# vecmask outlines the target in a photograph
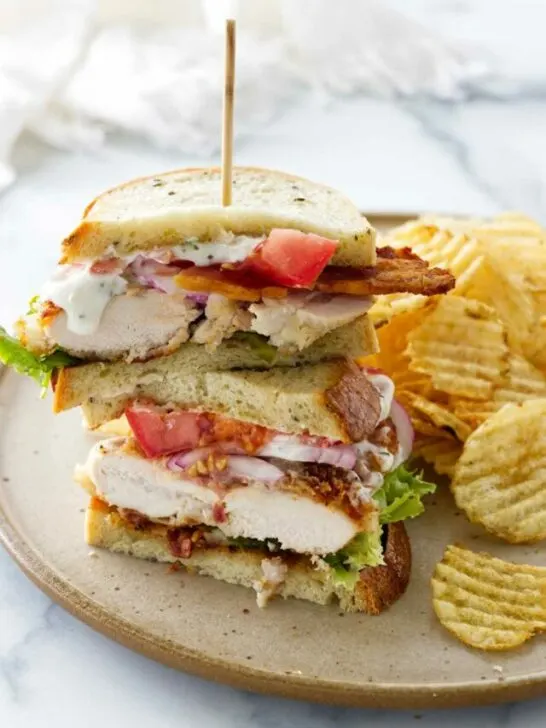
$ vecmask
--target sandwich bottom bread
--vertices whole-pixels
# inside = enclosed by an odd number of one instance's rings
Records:
[[[149,521],[121,517],[118,509],[110,507],[98,498],[92,498],[86,512],[85,535],[89,545],[108,549],[112,552],[165,563],[179,564],[191,572],[236,585],[254,589],[265,598],[267,594],[310,601],[322,605],[337,602],[343,611],[377,615],[394,603],[404,592],[408,584],[411,571],[411,552],[410,543],[403,523],[393,523],[385,527],[383,537],[383,564],[361,570],[352,588],[332,580],[325,571],[317,568],[310,557],[287,552],[273,553],[261,544],[252,544],[250,538],[229,544],[210,544],[204,540],[195,528],[172,528]],[[183,557],[181,544],[186,537],[198,544],[189,557]]]
[[[336,599],[344,610],[378,613],[403,593],[410,574],[410,548],[402,522],[423,512],[422,496],[435,488],[405,467],[413,446],[410,420],[394,398],[394,384],[384,373],[344,360],[308,366],[257,372],[204,373],[165,380],[162,391],[145,389],[125,403],[126,434],[96,442],[75,478],[91,496],[85,536],[90,544],[142,558],[178,563],[194,571],[255,589],[259,607],[276,595],[305,599],[324,604]]]

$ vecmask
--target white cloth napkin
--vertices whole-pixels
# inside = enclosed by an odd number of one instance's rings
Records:
[[[159,146],[174,148],[195,156],[217,152],[220,138],[224,46],[222,36],[225,16],[237,17],[236,134],[251,134],[301,92],[311,90],[328,100],[340,94],[369,93],[384,95],[429,95],[443,99],[459,99],[487,74],[487,68],[473,55],[440,37],[378,0],[152,0],[5,0],[0,5],[0,190],[15,178],[9,159],[15,140],[25,127],[54,146],[64,148],[99,146],[110,129],[143,136]]]

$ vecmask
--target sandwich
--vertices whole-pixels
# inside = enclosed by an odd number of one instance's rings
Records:
[[[98,441],[75,476],[92,497],[86,516],[86,541],[91,545],[134,556],[183,565],[192,571],[256,589],[258,604],[263,607],[273,595],[297,597],[322,604],[337,600],[342,610],[378,613],[402,595],[410,576],[411,552],[403,521],[423,512],[422,496],[435,488],[405,466],[412,448],[412,427],[407,415],[394,398],[394,384],[385,374],[364,369],[347,359],[299,367],[197,374],[166,380],[124,407],[129,429],[127,435]],[[93,413],[95,423],[112,415]]]
[[[0,331],[0,359],[52,389],[54,412],[80,406],[88,429],[111,427],[120,434],[94,444],[85,463],[77,466],[76,479],[90,494],[85,530],[87,543],[116,552],[170,563],[235,584],[254,588],[261,607],[274,595],[291,596],[324,604],[336,599],[343,610],[378,613],[402,595],[410,575],[411,552],[403,521],[422,513],[421,497],[434,488],[408,466],[412,444],[411,422],[394,397],[394,383],[384,374],[356,363],[377,350],[377,339],[367,314],[375,294],[403,292],[437,296],[455,285],[450,272],[433,268],[406,249],[376,248],[376,232],[352,204],[331,188],[278,172],[244,167],[233,170],[233,205],[221,207],[219,169],[181,170],[131,182],[104,193],[86,209],[82,221],[64,241],[58,269],[16,325],[16,338]]]
[[[72,407],[96,374],[97,367],[86,368],[92,361],[111,366],[112,376],[146,376],[160,361],[166,369],[206,367],[211,371],[306,364],[342,356],[357,358],[375,352],[377,342],[367,314],[375,293],[410,292],[431,295],[447,291],[453,283],[449,272],[432,268],[406,250],[375,249],[375,231],[348,199],[328,187],[279,172],[244,167],[233,170],[233,205],[223,208],[219,203],[220,171],[214,168],[181,170],[130,182],[102,194],[86,208],[81,222],[62,244],[61,257],[56,272],[30,304],[28,314],[16,323],[17,340],[0,331],[0,357],[46,386],[55,371],[55,411]]]

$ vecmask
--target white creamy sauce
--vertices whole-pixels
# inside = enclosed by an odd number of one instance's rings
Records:
[[[394,396],[395,387],[393,381],[388,376],[381,374],[374,374],[366,372],[367,377],[379,394],[381,402],[381,410],[379,418],[379,423],[389,416]]]
[[[127,288],[127,281],[118,273],[111,274],[105,273],[97,274],[89,272],[93,261],[83,265],[59,266],[52,278],[45,285],[41,294],[42,300],[49,300],[64,310],[67,316],[67,329],[74,334],[87,335],[95,333],[105,309],[112,297],[124,293]],[[150,251],[146,256],[160,261],[174,258],[193,262],[196,266],[206,266],[214,264],[240,262],[246,259],[266,237],[237,236],[225,233],[218,241],[206,243],[190,240],[174,247]],[[126,266],[142,254],[142,250],[136,253],[122,258]]]
[[[225,232],[212,242],[203,242],[195,238],[190,238],[177,245],[145,251],[141,250],[121,258],[127,266],[140,255],[160,262],[169,262],[174,259],[189,261],[200,267],[216,264],[241,262],[248,258],[255,248],[266,239],[266,236],[253,236],[239,235]],[[117,257],[116,251],[112,248],[108,251],[112,256]]]
[[[79,266],[59,266],[53,277],[45,284],[40,297],[44,300],[50,300],[65,311],[67,318],[67,327],[69,331],[81,335],[88,335],[94,333],[97,329],[104,311],[112,297],[124,293],[127,287],[127,282],[118,274],[92,274],[89,269],[92,264]]]
[[[205,266],[223,263],[234,263],[244,261],[260,243],[265,240],[265,236],[259,237],[226,235],[224,239],[206,243],[189,241],[173,247],[172,251],[177,259],[190,261],[199,266]]]
[[[363,441],[355,444],[355,447],[361,456],[367,453],[373,453],[379,465],[381,472],[385,473],[391,471],[395,461],[395,455],[391,454],[386,448],[372,443],[368,441]]]

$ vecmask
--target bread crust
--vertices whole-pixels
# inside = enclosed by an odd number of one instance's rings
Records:
[[[365,611],[371,614],[379,614],[396,601],[405,591],[409,583],[412,561],[410,541],[405,528],[402,522],[389,524],[387,529],[386,546],[384,554],[385,565],[362,571],[355,590],[355,603],[357,607],[361,605],[361,611]]]
[[[261,562],[265,553],[252,549],[231,549],[224,547],[218,547],[196,550],[188,559],[173,555],[168,539],[166,527],[156,526],[148,530],[139,530],[93,499],[87,509],[85,527],[85,539],[89,545],[108,549],[113,552],[161,562],[177,564],[197,573],[249,588],[262,578]],[[315,568],[305,556],[295,556],[286,563],[288,568],[285,581],[278,593],[281,597],[302,599],[324,605],[334,602],[345,612],[362,612],[372,615],[378,615],[401,597],[409,581],[411,569],[411,551],[408,537],[402,522],[387,526],[385,566],[364,569],[353,592],[331,582],[326,572]]]
[[[146,382],[163,380],[167,390],[167,379],[177,373],[181,376],[197,372],[224,371],[240,368],[257,369],[269,369],[273,367],[299,366],[346,356],[356,358],[377,352],[377,339],[372,323],[366,315],[324,336],[300,353],[274,362],[266,362],[243,342],[230,340],[221,343],[216,352],[208,353],[203,345],[192,342],[184,344],[175,353],[146,362],[136,362],[90,363],[62,369],[55,378],[53,409],[58,412],[80,405],[91,399],[97,402],[110,402],[102,415],[98,406],[89,407],[96,413],[88,418],[94,427],[120,415],[129,399],[146,389]],[[119,388],[110,384],[120,382]]]
[[[100,257],[113,251],[119,255],[177,244],[185,237],[197,236],[205,243],[225,228],[237,234],[264,235],[275,227],[286,227],[314,233],[338,240],[339,244],[331,263],[343,266],[373,265],[375,261],[375,231],[349,200],[336,190],[287,173],[255,167],[234,167],[234,181],[241,174],[243,185],[251,176],[268,179],[272,195],[277,194],[280,188],[310,190],[334,202],[334,209],[349,222],[338,226],[330,223],[316,211],[323,205],[311,204],[307,207],[295,204],[298,198],[282,201],[277,208],[275,199],[269,207],[263,200],[263,191],[259,189],[255,199],[252,191],[244,190],[256,204],[253,208],[243,194],[239,205],[236,194],[229,211],[209,195],[198,199],[203,190],[197,187],[201,181],[221,175],[219,167],[178,169],[165,173],[138,178],[109,189],[97,197],[85,208],[82,220],[75,229],[62,243],[61,264]],[[143,207],[143,218],[135,214],[124,218],[111,212],[117,205],[126,206]],[[188,177],[196,178],[196,202],[192,209],[192,193],[184,187]],[[171,204],[167,206],[164,199],[164,191],[153,189],[173,184]],[[177,197],[174,190],[183,188],[183,194]],[[122,200],[115,200],[117,194]]]
[[[72,406],[83,404],[85,418],[91,429],[120,416],[128,404],[139,399],[186,410],[208,412],[286,433],[321,436],[345,443],[359,442],[367,437],[361,424],[369,407],[367,400],[367,388],[358,389],[356,378],[350,375],[350,398],[338,399],[334,410],[326,399],[327,393],[338,386],[340,382],[347,382],[347,362],[341,359],[288,369],[278,368],[261,371],[236,371],[181,373],[175,370],[162,379],[157,371],[133,385],[122,380],[102,398],[99,387],[85,395],[90,399],[82,402],[73,397]],[[55,408],[59,409],[58,392],[66,400],[69,389],[70,370],[61,370],[55,385]],[[377,416],[370,431],[374,431],[379,420]],[[373,417],[368,414],[366,422],[372,422]]]
[[[379,393],[371,383],[364,372],[353,361],[348,361],[346,368],[335,385],[327,389],[324,395],[326,406],[339,417],[340,425],[346,432],[349,440],[355,442],[362,441],[374,432],[380,417],[381,405]]]

